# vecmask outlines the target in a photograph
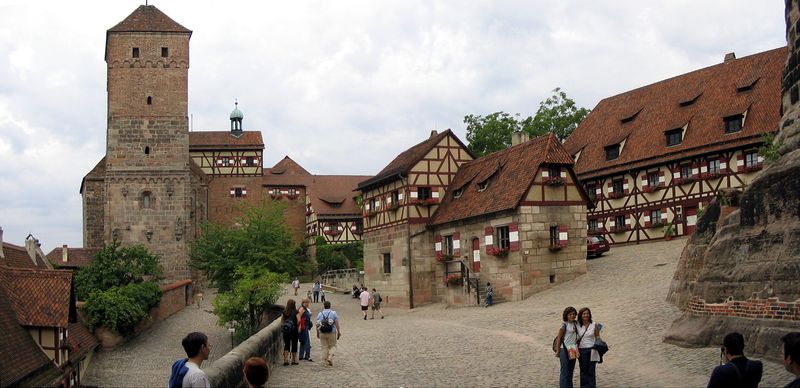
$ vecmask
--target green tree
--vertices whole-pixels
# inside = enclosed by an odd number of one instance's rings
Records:
[[[75,283],[76,297],[81,300],[86,300],[93,291],[104,291],[114,287],[143,282],[146,277],[156,279],[160,277],[162,273],[158,256],[151,253],[142,245],[136,245],[121,247],[119,243],[115,242],[105,247],[96,254],[89,266],[79,270],[75,276]]]
[[[284,221],[285,206],[268,201],[262,201],[258,206],[247,205],[242,208],[243,215],[237,219],[234,225],[230,227],[207,223],[202,226],[202,235],[190,245],[191,262],[193,267],[207,272],[208,278],[223,292],[232,290],[239,278],[238,268],[248,266],[261,267],[271,272],[288,274],[302,272],[304,254],[302,248],[292,240],[291,235]]]
[[[283,285],[289,281],[288,275],[270,272],[262,267],[252,266],[241,266],[236,269],[236,281],[231,290],[219,293],[213,302],[214,314],[218,316],[220,326],[231,325],[236,329],[236,337],[241,340],[250,336],[260,329],[264,313],[274,304],[284,291]]]
[[[343,244],[328,244],[322,236],[316,238],[316,253],[317,269],[318,273],[323,273],[332,269],[356,268],[363,269],[363,242],[359,242]]]
[[[541,102],[535,115],[522,118],[519,113],[513,115],[500,111],[485,116],[465,115],[464,122],[467,126],[467,138],[470,150],[477,155],[481,156],[504,149],[510,146],[513,133],[519,131],[526,133],[532,138],[544,135],[550,132],[555,133],[562,142],[569,136],[586,116],[590,113],[589,109],[579,107],[559,88],[555,88],[551,96]]]

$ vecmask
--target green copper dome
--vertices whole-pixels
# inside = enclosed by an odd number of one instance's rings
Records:
[[[231,112],[230,117],[231,120],[238,119],[240,120],[243,119],[243,114],[238,108],[238,102],[236,102],[235,105],[236,105],[235,109]]]

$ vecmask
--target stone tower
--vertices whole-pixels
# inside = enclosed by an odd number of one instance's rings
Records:
[[[124,20],[107,31],[106,47],[108,107],[107,118],[107,144],[103,184],[103,244],[117,240],[124,245],[140,243],[160,256],[166,278],[171,280],[189,277],[186,237],[192,236],[199,176],[194,174],[190,165],[188,123],[188,80],[190,31],[171,19],[152,5],[141,5]]]

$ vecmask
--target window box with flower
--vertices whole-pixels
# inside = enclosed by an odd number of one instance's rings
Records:
[[[422,206],[430,206],[435,205],[439,203],[439,199],[437,198],[428,198],[424,199],[416,199],[414,202],[415,205]]]
[[[559,244],[550,244],[548,247],[548,248],[551,252],[555,252],[560,251],[563,247]]]
[[[452,285],[456,286],[463,285],[463,278],[461,274],[456,273],[454,274],[450,274],[445,277],[444,282],[446,286]]]
[[[386,208],[388,209],[386,210],[392,211],[398,209],[400,205],[396,202],[392,202],[392,203],[387,204]]]
[[[509,252],[509,248],[504,248],[488,247],[486,252],[490,255],[500,258],[504,258],[508,256]]]
[[[642,192],[647,193],[651,193],[656,191],[660,188],[657,186],[645,186],[642,188]]]
[[[443,252],[437,252],[436,255],[436,260],[440,262],[451,261],[453,260],[454,256],[450,254],[447,254]]]
[[[761,163],[757,163],[759,164],[749,165],[751,166],[746,166],[744,170],[746,172],[753,172],[761,170],[763,168],[763,164]]]
[[[629,228],[626,224],[625,226],[621,226],[617,227],[618,226],[612,227],[610,228],[610,232],[613,233],[622,233],[630,230],[630,226]]]
[[[336,236],[342,234],[342,231],[337,229],[333,229],[335,230],[325,230],[324,233],[326,235]]]
[[[553,177],[548,177],[544,178],[544,183],[550,186],[562,186],[566,184],[565,179],[559,176],[551,176]]]

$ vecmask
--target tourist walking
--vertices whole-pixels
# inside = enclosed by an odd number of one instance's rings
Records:
[[[320,289],[320,301],[324,303],[326,300],[325,295],[325,291],[324,289]]]
[[[559,386],[562,388],[573,388],[573,376],[576,360],[579,354],[577,346],[577,312],[574,307],[570,306],[563,311],[562,316],[563,321],[554,342],[554,350],[557,350],[555,356],[559,358],[560,362],[560,367]]]
[[[263,388],[265,385],[269,377],[269,369],[268,365],[264,359],[260,357],[252,357],[247,359],[244,365],[244,370],[245,382],[248,388]]]
[[[578,342],[579,353],[580,387],[596,388],[596,369],[597,361],[593,361],[592,353],[597,351],[594,348],[595,342],[599,335],[600,325],[594,322],[593,323],[591,310],[587,307],[583,307],[578,313],[579,326],[577,331],[578,337],[577,344]],[[594,359],[599,360],[599,355]]]
[[[374,318],[375,311],[378,311],[381,317],[381,319],[384,319],[384,315],[381,309],[382,298],[380,293],[374,288],[372,290],[372,312],[371,319],[375,319]]]
[[[330,300],[323,303],[324,310],[317,315],[317,327],[316,334],[321,343],[323,353],[323,357],[328,366],[333,366],[333,360],[338,339],[341,337],[341,330],[338,316],[336,312],[332,310]]]
[[[312,361],[310,354],[311,349],[310,336],[310,330],[313,325],[311,321],[312,317],[312,314],[309,308],[311,301],[307,298],[301,302],[301,307],[299,310],[300,321],[299,342],[300,346],[299,351],[299,359],[302,360]]]
[[[783,336],[781,339],[781,353],[785,369],[789,372],[795,375],[796,379],[787,385],[786,388],[800,388],[800,332],[793,332]]]
[[[312,288],[313,294],[313,303],[318,303],[319,301],[319,296],[321,288],[321,284],[319,280],[316,280]]]
[[[299,332],[298,326],[299,316],[295,300],[289,299],[283,312],[281,317],[282,321],[282,332],[284,345],[283,358],[283,365],[286,366],[290,364],[290,352],[291,354],[291,365],[298,365],[297,359]]]
[[[294,290],[294,296],[296,296],[298,295],[298,291],[300,287],[300,283],[298,278],[296,278],[292,281],[291,285]]]
[[[735,331],[726,335],[723,340],[723,345],[721,349],[721,365],[717,366],[713,371],[708,384],[708,388],[739,387],[745,388],[757,387],[762,377],[763,366],[761,361],[753,360],[748,360],[743,354],[745,344],[743,336]]]
[[[370,294],[366,288],[367,287],[363,287],[360,292],[359,296],[362,314],[363,314],[363,319],[367,321],[367,311],[369,307],[370,303]]]
[[[168,384],[169,388],[181,386],[188,388],[210,388],[210,382],[207,376],[200,368],[203,362],[208,359],[210,353],[211,347],[205,334],[200,332],[191,332],[182,341],[182,346],[187,356],[186,359],[177,360],[173,365],[170,378]]]
[[[490,307],[493,303],[493,289],[490,282],[487,282],[487,284],[485,290],[485,307]]]

